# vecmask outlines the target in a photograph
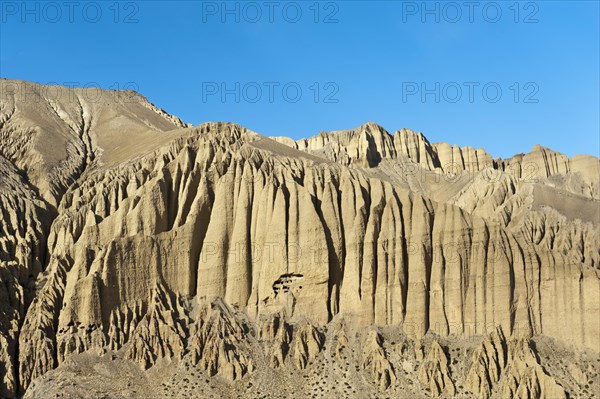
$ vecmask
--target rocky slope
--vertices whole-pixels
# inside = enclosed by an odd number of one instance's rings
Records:
[[[192,128],[135,93],[50,87],[0,79],[0,323],[0,396],[53,397],[300,397],[514,397],[518,398],[597,397],[600,362],[600,307],[599,160],[589,155],[570,158],[541,146],[507,160],[493,158],[483,150],[428,142],[423,135],[404,129],[392,135],[371,122],[351,131],[323,133],[306,140],[267,138],[232,123],[208,123]]]

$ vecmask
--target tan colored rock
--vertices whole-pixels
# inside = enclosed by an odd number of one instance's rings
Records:
[[[267,315],[260,318],[258,326],[258,338],[266,343],[265,351],[268,357],[269,366],[275,368],[283,367],[286,358],[289,353],[293,328],[286,321],[284,316],[280,314]]]
[[[474,352],[471,358],[471,363],[466,380],[466,385],[468,389],[478,397],[486,399],[490,397],[495,387],[498,383],[507,363],[506,342],[501,329],[496,329],[488,336],[484,340]]]
[[[386,389],[391,385],[396,383],[396,375],[393,367],[387,358],[385,350],[383,347],[383,338],[376,330],[370,330],[363,345],[362,367],[368,373],[370,380],[382,390]]]
[[[334,340],[335,341],[333,354],[334,353],[337,359],[337,360],[341,362],[345,360],[345,355],[348,351],[347,349],[350,343],[346,330],[345,323],[342,319],[342,321],[331,326],[333,330]]]
[[[307,322],[306,322],[299,326],[296,326],[294,333],[294,338],[292,342],[292,357],[297,368],[302,369],[306,368],[309,363],[321,352],[324,342],[324,338],[322,333],[318,329]]]
[[[191,330],[189,348],[192,358],[192,363],[204,370],[210,375],[219,375],[228,380],[233,381],[239,379],[252,372],[255,366],[251,356],[245,352],[244,330],[227,306],[218,301],[203,308],[199,317],[200,321],[196,328]]]
[[[528,340],[519,339],[509,344],[508,351],[508,365],[502,386],[501,392],[504,397],[525,398],[535,397],[540,399],[547,398],[567,398],[564,390],[553,378],[546,374],[542,368],[538,363],[536,357],[531,348]]]
[[[570,364],[568,367],[568,370],[570,374],[576,382],[582,385],[586,383],[588,379],[586,375],[578,366],[574,364]]]
[[[454,383],[450,377],[448,357],[438,342],[434,340],[419,370],[419,381],[423,387],[429,391],[432,396],[440,396],[440,395],[452,397],[456,392]]]
[[[154,366],[158,361],[165,360],[178,359],[182,357],[185,347],[186,330],[187,318],[183,310],[160,285],[155,288],[149,312],[140,321],[131,334],[125,357],[138,363],[145,369]]]
[[[328,336],[336,357],[351,355],[354,329],[384,327],[414,339],[420,377],[431,393],[450,395],[456,382],[443,350],[436,342],[425,354],[419,345],[429,333],[462,341],[500,328],[505,338],[488,337],[469,359],[465,385],[479,395],[560,395],[560,391],[523,345],[511,353],[511,340],[540,336],[554,339],[576,351],[600,352],[600,222],[598,214],[599,160],[591,156],[568,157],[543,147],[506,160],[496,159],[481,149],[429,143],[422,134],[405,129],[391,135],[373,122],[352,130],[323,133],[305,140],[269,139],[232,123],[208,123],[192,128],[133,93],[58,89],[51,99],[44,87],[25,82],[0,80],[0,365],[1,396],[16,397],[54,368],[67,369],[66,363],[87,356],[110,356],[110,351],[126,354],[125,360],[151,372],[188,362],[202,372],[236,382],[264,364],[286,371],[287,363],[304,370],[318,357],[329,360],[322,350],[331,320],[344,320],[346,327]],[[402,369],[387,368],[376,336],[367,341],[368,377],[378,388],[399,389]],[[382,352],[390,365],[401,362],[396,351]],[[33,94],[26,99],[14,92],[23,87]],[[501,341],[509,342],[504,359],[500,354]],[[361,345],[354,361],[363,364]],[[91,101],[89,94],[102,97],[102,101]]]

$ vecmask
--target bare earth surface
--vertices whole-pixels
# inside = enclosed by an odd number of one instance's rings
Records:
[[[508,159],[495,158],[481,149],[429,142],[423,135],[405,128],[392,134],[372,122],[348,131],[322,132],[308,139],[268,138],[231,123],[207,123],[193,128],[132,92],[71,89],[0,79],[0,397],[53,398],[416,398],[599,398],[600,390],[600,161],[595,156],[577,155],[572,158],[541,146]]]

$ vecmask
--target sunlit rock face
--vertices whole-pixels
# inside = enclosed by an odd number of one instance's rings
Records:
[[[594,395],[600,388],[600,308],[599,159],[589,156],[567,157],[542,146],[508,159],[494,158],[483,150],[429,142],[423,135],[404,128],[392,135],[372,122],[353,130],[323,133],[307,139],[267,138],[232,123],[211,123],[191,127],[132,92],[75,90],[0,79],[0,397],[44,397],[59,394],[77,397],[305,397],[420,397],[551,398]]]

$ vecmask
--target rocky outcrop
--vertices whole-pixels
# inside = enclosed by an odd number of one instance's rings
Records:
[[[0,396],[9,397],[16,392],[18,385],[18,339],[27,308],[35,295],[36,279],[42,271],[46,255],[46,238],[50,221],[54,214],[52,208],[40,198],[19,169],[5,156],[19,156],[5,150],[8,145],[2,136],[0,140],[0,215],[0,287]],[[0,115],[4,115],[4,126],[12,115],[2,114],[4,106],[0,110]],[[24,147],[23,142],[15,142],[15,144]],[[7,133],[3,128],[0,132]]]
[[[0,269],[0,326],[1,330],[0,339],[0,380],[1,384],[0,395],[7,397],[15,392],[18,386],[16,365],[15,360],[17,353],[17,339],[19,331],[19,321],[22,317],[23,313],[23,291],[21,287],[12,275],[5,269]]]
[[[501,392],[504,397],[509,397],[521,399],[530,398],[567,398],[564,390],[553,378],[546,374],[542,368],[538,363],[536,357],[531,348],[528,340],[521,339],[510,343],[508,350],[508,364],[502,385]]]
[[[565,186],[570,192],[599,200],[600,196],[597,177],[600,172],[600,163],[597,157],[586,155],[576,155],[571,159],[562,154],[540,145],[534,146],[529,154],[518,154],[508,159],[494,158],[483,149],[476,149],[470,146],[461,147],[442,142],[431,144],[422,133],[405,128],[391,134],[377,124],[370,122],[354,130],[323,132],[308,139],[292,140],[286,137],[273,137],[274,140],[298,150],[324,157],[342,165],[373,168],[388,160],[394,161],[392,169],[405,179],[411,175],[417,175],[423,179],[427,175],[424,171],[433,171],[438,174],[434,179],[460,183],[461,177],[474,178],[481,171],[488,181],[494,181],[502,173],[506,173],[522,181],[529,182],[549,181],[551,185]]]
[[[294,363],[298,369],[305,369],[311,361],[319,354],[323,347],[324,341],[324,336],[316,327],[307,322],[303,322],[300,326],[297,326],[292,343],[292,355]]]
[[[488,336],[473,353],[470,366],[466,380],[466,385],[469,391],[481,398],[486,399],[490,398],[492,392],[498,383],[507,363],[507,353],[506,342],[503,334],[500,329],[496,329]]]
[[[445,396],[450,397],[454,396],[456,392],[454,384],[451,378],[448,366],[449,362],[446,354],[438,342],[434,340],[419,370],[419,381],[425,390],[429,392],[433,396]]]
[[[288,324],[285,318],[282,314],[274,314],[261,317],[258,323],[258,338],[265,343],[265,351],[268,357],[268,362],[270,367],[277,368],[282,367],[290,349],[290,345],[292,338],[292,326]]]
[[[125,357],[135,361],[145,369],[152,367],[160,360],[169,360],[183,357],[188,321],[183,307],[175,300],[159,285],[155,289],[149,310],[145,316],[138,322],[129,339]],[[119,330],[115,328],[115,332]]]
[[[82,91],[59,88],[57,98],[48,98],[43,89],[26,83],[2,81],[0,160],[0,317],[0,375],[3,397],[25,392],[31,382],[80,355],[108,356],[112,351],[148,372],[189,362],[191,369],[237,382],[253,375],[263,363],[275,374],[292,364],[298,373],[330,361],[324,347],[329,338],[335,358],[344,359],[354,342],[349,330],[342,328],[326,340],[326,330],[334,319],[354,328],[386,327],[418,343],[432,334],[438,339],[414,360],[419,364],[417,380],[434,395],[454,395],[462,378],[451,365],[441,345],[448,336],[460,340],[498,330],[473,355],[464,384],[477,395],[493,397],[494,393],[539,396],[559,392],[523,346],[511,353],[512,339],[545,336],[572,346],[573,350],[600,351],[599,225],[597,214],[598,158],[581,156],[570,159],[543,147],[507,160],[494,159],[483,150],[429,143],[424,136],[405,129],[392,135],[373,123],[348,131],[322,133],[308,140],[271,140],[232,123],[210,123],[191,128],[137,96],[133,104],[125,103],[122,93],[95,92],[103,101],[90,101]],[[409,380],[395,365],[400,360],[377,332],[363,339],[356,361],[371,385],[393,391]],[[16,95],[7,85],[32,91],[29,102]],[[544,172],[530,176],[529,165]]]
[[[556,382],[554,378],[547,374],[539,363],[528,339],[516,338],[507,341],[499,328],[488,335],[473,353],[470,366],[466,380],[466,385],[469,391],[482,398],[499,397],[524,398],[567,398],[565,390]]]
[[[393,367],[387,358],[385,350],[383,347],[383,338],[376,330],[371,330],[368,334],[365,342],[363,345],[363,353],[362,366],[369,376],[371,381],[375,384],[383,391],[396,382],[396,376]]]
[[[332,333],[334,342],[334,348],[333,352],[336,358],[340,362],[344,360],[347,349],[350,344],[344,321],[340,319],[340,321],[330,324],[330,328],[332,329]]]
[[[252,372],[255,367],[251,355],[246,352],[244,338],[246,333],[243,327],[233,315],[227,305],[221,302],[216,302],[204,307],[201,311],[199,323],[191,329],[190,347],[192,363],[198,366],[212,376],[217,374],[228,380],[233,381],[241,378],[248,373]]]

